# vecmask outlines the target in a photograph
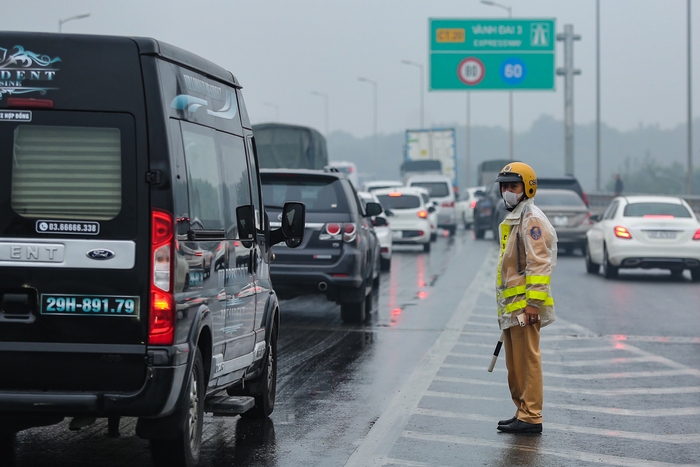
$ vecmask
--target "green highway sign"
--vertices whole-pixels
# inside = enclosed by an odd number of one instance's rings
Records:
[[[430,90],[555,90],[555,23],[554,19],[430,19]]]

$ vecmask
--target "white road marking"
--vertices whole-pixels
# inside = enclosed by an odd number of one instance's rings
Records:
[[[602,396],[610,396],[614,397],[618,396],[641,395],[663,395],[700,393],[700,386],[694,386],[655,388],[638,387],[613,389],[590,389],[571,387],[564,387],[545,385],[544,388],[545,392],[557,392],[573,394],[578,394]],[[452,382],[454,383],[507,387],[507,382],[499,382],[460,378],[437,376],[434,381]]]
[[[625,378],[653,378],[686,375],[696,375],[699,371],[691,368],[685,368],[683,369],[631,372],[598,373],[596,374],[568,374],[543,371],[543,376],[548,377],[555,377],[578,380],[622,379]],[[482,367],[470,365],[450,364],[442,364],[442,368],[448,368],[472,370],[478,370],[483,369]],[[506,372],[505,368],[502,369],[498,368],[493,371],[497,371]]]
[[[498,442],[447,435],[428,434],[409,431],[404,431],[403,437],[413,439],[426,441],[468,445],[473,445],[503,449],[505,448],[542,455],[549,455],[556,457],[572,460],[624,467],[697,467],[697,464],[681,464],[661,462],[617,456],[606,455],[593,452],[578,451],[559,448],[557,449],[549,449],[515,444],[507,442]]]
[[[400,436],[411,415],[437,374],[446,357],[458,341],[462,330],[470,318],[480,294],[487,282],[492,284],[493,258],[497,250],[493,249],[486,258],[446,326],[447,329],[455,329],[455,332],[442,332],[433,346],[419,363],[414,371],[360,444],[347,461],[346,467],[367,467],[384,465],[389,452]]]
[[[650,409],[627,409],[612,407],[606,407],[587,405],[563,404],[547,402],[546,407],[551,408],[556,408],[577,411],[639,417],[665,417],[688,416],[700,415],[700,407],[674,408]],[[492,397],[433,391],[427,391],[424,395],[427,397],[433,397],[466,400],[478,400],[499,402],[503,401],[503,397]],[[629,402],[634,404],[634,401]]]
[[[673,435],[653,433],[631,432],[572,425],[568,425],[545,422],[544,427],[547,431],[552,430],[609,437],[677,444],[695,444],[700,443],[700,433],[696,434],[679,434]],[[421,415],[444,418],[460,419],[493,423],[497,423],[497,418],[476,414],[460,413],[419,408],[415,412],[416,415]]]

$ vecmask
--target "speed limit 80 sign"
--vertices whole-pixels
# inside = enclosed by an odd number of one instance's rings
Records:
[[[553,19],[465,19],[430,19],[430,90],[555,90],[555,23]]]

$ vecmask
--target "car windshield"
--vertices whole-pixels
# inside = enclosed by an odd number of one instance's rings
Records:
[[[286,201],[299,201],[305,203],[307,212],[348,212],[348,207],[341,182],[336,179],[320,178],[264,177],[262,181],[263,199],[265,204],[270,207],[282,207]]]
[[[419,197],[414,195],[404,195],[378,195],[378,198],[382,206],[389,209],[415,209],[421,207],[421,201]]]
[[[685,206],[678,204],[658,202],[646,202],[644,203],[633,203],[625,206],[623,214],[624,217],[669,217],[690,218],[691,214]]]
[[[444,182],[412,182],[410,186],[426,188],[429,193],[431,198],[436,197],[442,197],[449,196],[450,193],[448,184]]]
[[[556,193],[540,191],[535,195],[535,204],[538,206],[566,206],[585,207],[585,206],[581,198],[574,192],[558,192]]]

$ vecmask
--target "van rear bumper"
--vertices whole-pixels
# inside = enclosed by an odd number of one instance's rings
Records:
[[[113,415],[154,417],[168,415],[174,408],[182,386],[187,368],[186,364],[176,366],[164,367],[148,366],[145,383],[139,391],[130,394],[112,393],[83,393],[63,391],[0,391],[0,419],[4,415],[30,414],[35,415],[60,415],[65,416],[88,415],[100,417]]]

